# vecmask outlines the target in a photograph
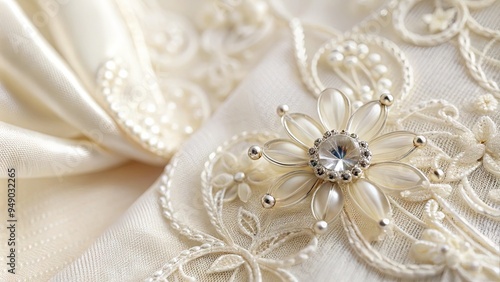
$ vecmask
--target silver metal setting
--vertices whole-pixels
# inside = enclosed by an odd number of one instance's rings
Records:
[[[393,104],[394,100],[394,98],[391,94],[387,93],[382,93],[379,99],[379,100],[381,104],[387,106],[391,106]]]
[[[413,143],[415,147],[422,147],[426,145],[427,144],[427,140],[425,136],[419,135],[414,138]]]
[[[429,176],[431,179],[431,180],[435,182],[439,182],[443,180],[445,176],[445,174],[443,170],[439,168],[435,168],[437,169],[433,169],[430,173]]]
[[[262,197],[261,202],[262,206],[267,209],[273,208],[276,203],[276,199],[273,196],[269,194],[266,194]]]
[[[385,218],[381,220],[380,220],[379,224],[381,227],[385,227],[389,225],[390,224],[390,220],[386,218]]]
[[[252,145],[248,150],[248,154],[249,158],[253,160],[257,160],[261,158],[263,152],[261,147],[257,145]]]
[[[344,130],[340,131],[332,130],[324,133],[322,138],[315,139],[314,147],[309,148],[308,153],[310,158],[309,161],[309,166],[312,167],[313,171],[317,177],[332,182],[337,182],[348,183],[361,177],[365,169],[369,167],[372,155],[367,142],[362,140],[359,140],[357,135],[353,133],[352,134]],[[359,160],[351,169],[347,170],[338,171],[326,168],[324,165],[320,164],[319,148],[326,140],[337,135],[345,135],[358,145],[359,151]]]

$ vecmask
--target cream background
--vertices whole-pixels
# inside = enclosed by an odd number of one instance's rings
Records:
[[[23,26],[31,25],[12,1],[0,1],[1,36],[0,83],[0,119],[1,169],[15,165],[19,168],[18,196],[18,274],[15,278],[1,273],[0,279],[38,281],[134,281],[146,279],[170,259],[192,245],[172,230],[162,216],[155,181],[166,161],[156,157],[128,139],[90,93],[92,73],[100,61],[102,48],[91,50],[84,48],[90,41],[78,36],[85,23],[72,18],[71,2],[64,6],[50,23],[61,27],[70,22],[75,32],[67,32],[65,37],[58,37],[59,29],[46,30],[52,39],[47,42],[36,31],[19,52],[8,48],[7,34],[23,34]],[[194,227],[213,233],[199,199],[199,174],[209,154],[224,141],[243,130],[266,129],[283,133],[275,113],[276,105],[287,103],[293,110],[315,115],[315,99],[305,91],[298,76],[286,27],[278,26],[269,49],[257,60],[256,65],[202,128],[180,147],[178,172],[173,179],[176,189],[173,197],[177,208]],[[401,105],[403,109],[429,99],[445,99],[460,108],[460,121],[471,128],[479,117],[469,109],[474,97],[487,93],[469,76],[454,42],[432,47],[419,47],[402,42],[389,25],[380,32],[399,45],[409,58],[415,73],[415,85],[411,94]],[[307,262],[291,269],[300,281],[330,279],[337,276],[341,281],[392,280],[364,264],[350,248],[341,225],[337,224],[330,233],[320,239],[321,251]],[[292,13],[306,20],[346,30],[364,16],[342,1],[314,1],[306,4],[288,4]],[[498,221],[478,218],[453,194],[454,206],[478,228],[496,242],[500,242]],[[500,29],[498,18],[500,7],[498,0],[490,9],[474,14],[478,21],[495,29]],[[500,186],[499,181],[482,170],[473,175],[480,190]],[[197,5],[192,3],[165,2],[163,6],[192,17]],[[49,169],[54,161],[71,168],[69,174],[86,174],[43,178],[55,174]],[[80,152],[77,141],[81,139],[90,141],[96,150]],[[397,241],[391,241],[383,248],[396,255],[400,247]],[[409,129],[419,131],[426,127],[422,124],[410,124]],[[76,156],[75,167],[66,160],[71,152]],[[496,123],[500,125],[500,112],[489,114]],[[96,129],[104,134],[101,139],[89,133]],[[491,56],[498,58],[500,50],[497,44]],[[435,279],[454,280],[451,273]],[[5,210],[5,201],[2,193],[0,210]],[[0,265],[5,263],[3,247]],[[120,21],[108,14],[109,21]],[[160,165],[152,166],[135,161]],[[81,54],[70,54],[77,49]],[[418,22],[418,16],[409,19]],[[311,42],[317,43],[312,35]]]

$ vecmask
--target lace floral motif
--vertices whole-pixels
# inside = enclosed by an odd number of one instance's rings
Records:
[[[409,42],[417,45],[426,46],[430,46],[444,43],[451,40],[458,34],[458,44],[460,53],[465,61],[470,74],[478,83],[482,87],[488,92],[496,97],[496,99],[500,99],[500,89],[497,82],[492,79],[493,74],[489,74],[485,72],[485,65],[492,66],[498,70],[498,60],[488,55],[493,45],[497,43],[500,38],[500,31],[483,26],[477,22],[471,14],[472,10],[483,9],[495,3],[495,1],[488,0],[478,1],[467,1],[463,0],[449,1],[444,1],[438,0],[429,2],[434,3],[434,12],[423,16],[422,20],[428,24],[430,33],[419,33],[409,30],[406,25],[405,19],[412,9],[416,9],[418,0],[401,0],[396,6],[393,12],[393,20],[394,26],[400,37]],[[475,34],[479,37],[486,41],[482,50],[478,49],[471,44],[471,33]]]
[[[500,137],[497,132],[499,127],[487,116],[481,116],[471,130],[458,121],[458,109],[445,101],[431,101],[423,103],[406,113],[402,114],[396,123],[402,124],[409,119],[415,119],[424,121],[430,126],[441,129],[421,133],[431,141],[424,155],[418,155],[411,159],[412,164],[431,172],[431,178],[438,182],[449,183],[459,182],[458,188],[461,192],[460,194],[469,206],[483,214],[498,219],[500,218],[500,210],[487,204],[485,198],[481,199],[473,189],[468,178],[478,169],[483,169],[491,173],[493,177],[499,177],[500,163],[499,151]],[[443,142],[454,142],[452,147],[450,143],[447,148],[455,148],[459,151],[448,152],[442,149]],[[477,187],[484,189],[493,189],[495,184],[490,187]],[[492,180],[493,183],[498,182],[498,180]]]
[[[225,201],[230,201],[234,200],[238,197],[243,202],[247,202],[252,193],[250,187],[258,187],[264,183],[267,177],[263,166],[260,165],[256,162],[251,162],[246,153],[242,153],[238,158],[231,153],[227,152],[220,157],[220,165],[222,166],[221,173],[214,177],[211,184],[218,189],[225,189],[224,198]]]
[[[210,55],[211,59],[203,69],[199,75],[206,81],[211,90],[216,94],[219,99],[225,98],[245,74],[251,59],[255,54],[257,50],[262,49],[258,45],[263,43],[272,30],[274,21],[270,14],[267,1],[259,0],[254,1],[250,0],[234,1],[219,0],[206,6],[201,15],[199,24],[203,31],[201,39],[201,46],[204,52]]]
[[[160,270],[155,273],[148,281],[162,281],[166,279],[184,278],[190,281],[207,277],[215,273],[226,273],[230,281],[239,280],[260,281],[269,279],[287,281],[296,281],[295,277],[286,269],[307,259],[317,246],[317,239],[311,229],[268,224],[265,228],[256,214],[242,207],[238,207],[236,220],[225,212],[226,204],[232,209],[236,206],[229,203],[224,196],[234,188],[229,185],[219,185],[218,190],[213,190],[215,184],[227,171],[235,172],[234,168],[226,166],[233,161],[234,154],[246,153],[243,146],[268,139],[271,135],[264,133],[243,133],[222,146],[210,158],[205,167],[202,177],[202,186],[203,203],[213,226],[219,235],[215,237],[193,229],[179,221],[174,215],[170,195],[171,182],[169,179],[173,174],[177,161],[174,159],[171,165],[167,166],[160,189],[162,195],[161,199],[164,215],[171,223],[172,227],[191,240],[201,242],[200,246],[193,247],[184,251],[177,257],[172,259]],[[191,263],[205,265],[208,259],[210,266],[196,276],[186,271],[186,266]],[[251,176],[251,163],[245,171]],[[228,224],[237,227],[233,229],[227,228]]]
[[[424,218],[429,227],[422,234],[420,240],[416,241],[412,248],[412,253],[416,260],[422,263],[427,263],[437,265],[444,265],[449,269],[457,272],[463,278],[470,281],[475,280],[494,281],[500,278],[500,268],[498,265],[498,259],[495,259],[496,254],[483,247],[477,245],[475,241],[463,238],[459,235],[449,230],[443,223],[447,218],[443,212],[438,211],[439,205],[435,200],[431,200],[426,204]]]
[[[428,140],[428,146],[407,156],[414,148],[415,135],[406,135],[404,145],[387,152],[411,164],[411,173],[406,170],[402,174],[407,181],[389,193],[374,193],[381,198],[373,214],[389,216],[394,235],[387,239],[399,241],[398,257],[384,249],[383,242],[373,242],[381,236],[377,226],[384,217],[370,218],[370,214],[354,209],[360,200],[354,196],[344,197],[342,189],[327,178],[332,170],[330,164],[323,164],[320,171],[310,161],[317,161],[319,147],[338,131],[322,137],[325,129],[343,129],[347,126],[322,126],[307,116],[299,114],[287,114],[287,108],[280,108],[286,130],[294,142],[264,133],[243,133],[231,139],[210,156],[202,176],[203,202],[211,224],[217,232],[216,237],[194,229],[175,217],[170,196],[171,181],[177,158],[167,167],[161,186],[161,201],[165,216],[176,231],[201,245],[184,251],[151,277],[151,281],[182,278],[189,280],[208,278],[213,272],[232,280],[265,280],[269,277],[291,282],[295,279],[290,268],[308,259],[317,248],[318,234],[326,231],[324,223],[339,220],[353,249],[363,261],[384,273],[398,277],[414,279],[429,277],[449,271],[457,273],[465,280],[499,280],[500,274],[495,258],[499,256],[498,246],[466,220],[464,214],[454,210],[453,202],[458,196],[472,209],[487,220],[499,220],[500,211],[493,205],[500,197],[495,185],[499,170],[499,138],[498,127],[489,116],[480,116],[472,130],[460,122],[458,109],[446,101],[434,100],[414,106],[408,112],[395,107],[388,126],[397,130],[406,130],[408,122],[425,121],[421,134]],[[292,30],[299,71],[304,84],[311,93],[324,99],[320,94],[328,85],[340,83],[356,109],[365,110],[375,102],[369,102],[381,91],[390,91],[398,100],[404,100],[413,85],[412,70],[405,56],[396,45],[382,37],[357,33],[339,34],[331,31],[332,39],[323,44],[308,63],[303,27],[299,20],[283,16]],[[444,1],[436,1],[436,9],[421,19],[430,33],[418,34],[406,28],[405,17],[416,4],[416,0],[391,1],[379,14],[386,17],[391,11],[394,27],[405,41],[424,46],[440,44],[458,37],[460,51],[472,75],[488,93],[479,96],[473,103],[476,112],[483,115],[494,114],[498,106],[499,93],[498,86],[482,69],[483,62],[496,62],[485,55],[498,38],[498,32],[481,26],[470,16],[469,9],[487,6],[492,1]],[[209,30],[204,36],[208,38],[213,30],[224,31],[233,20],[249,28],[242,41],[250,47],[264,39],[270,24],[258,16],[254,22],[245,17],[246,1],[226,1],[221,9],[237,9],[234,19],[223,13],[210,20]],[[242,59],[230,50],[236,43],[223,50],[202,76],[213,82],[218,93],[223,97],[239,79]],[[491,187],[482,188],[481,194],[469,183],[475,172],[487,170]],[[470,32],[486,37],[489,41],[481,52],[471,46]],[[328,150],[338,159],[345,159],[347,148],[362,144],[353,141],[353,145],[337,146],[337,150]],[[259,197],[266,194],[265,187],[272,187],[261,200],[264,207],[284,204],[284,213],[261,209]],[[308,209],[303,200],[311,196],[313,217],[319,222],[310,228]],[[346,117],[339,103],[346,97],[331,102],[334,115]],[[256,162],[248,162],[244,148],[254,144],[248,153]],[[278,248],[291,252],[284,257],[276,252]],[[220,75],[231,73],[234,77],[223,80]],[[343,163],[342,173],[346,171],[353,177],[352,167],[346,170]],[[378,143],[374,141],[366,146],[371,150]],[[322,123],[328,119],[319,110]],[[302,245],[290,242],[300,237]],[[332,178],[342,181],[340,173]],[[424,208],[422,219],[416,215]],[[295,227],[291,229],[286,222],[293,222]],[[402,70],[389,73],[388,68]],[[191,271],[193,263],[199,271]],[[363,203],[361,211],[370,204]],[[208,53],[219,51],[211,50],[204,47]],[[305,172],[297,171],[301,166]],[[428,173],[428,179],[421,171]]]

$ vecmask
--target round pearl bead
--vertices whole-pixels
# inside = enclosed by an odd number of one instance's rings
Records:
[[[356,42],[352,40],[347,40],[349,41],[344,42],[343,47],[344,45],[345,52],[349,54],[356,54],[357,52],[357,48],[358,46]]]
[[[289,106],[287,105],[282,105],[278,106],[277,110],[277,114],[280,116],[282,116],[286,114],[289,110]]]
[[[378,89],[381,90],[389,90],[392,86],[392,81],[390,79],[386,78],[381,78],[377,83]]]
[[[312,229],[313,229],[315,233],[320,235],[325,233],[328,229],[328,223],[325,221],[319,221],[314,224]]]
[[[384,75],[388,72],[388,68],[384,65],[381,64],[377,65],[373,68],[373,74],[378,77],[382,77]]]
[[[381,62],[381,58],[380,54],[376,53],[373,53],[369,55],[367,59],[368,59],[368,64],[371,66],[375,65]]]
[[[363,94],[361,96],[361,101],[366,103],[367,102],[371,101],[372,99],[372,95],[367,93]]]
[[[358,65],[359,61],[359,60],[356,56],[352,56],[351,54],[351,56],[347,56],[344,61],[344,66],[347,68],[352,68]]]
[[[341,90],[341,92],[345,95],[346,95],[347,98],[349,98],[349,100],[354,100],[354,93],[353,89],[352,89],[348,87],[343,87]]]
[[[335,52],[344,53],[345,50],[344,47],[339,45],[332,49],[332,52]]]
[[[363,85],[360,90],[361,93],[364,94],[371,93],[372,91],[371,87],[368,85]]]
[[[358,47],[358,56],[362,59],[363,59],[368,55],[369,51],[369,49],[367,45],[363,44],[359,44]]]
[[[344,60],[344,56],[341,52],[333,51],[335,52],[331,52],[328,57],[329,64],[333,66],[339,66],[342,62]]]
[[[235,182],[240,183],[244,181],[245,177],[245,173],[243,172],[238,172],[234,174],[233,178]]]

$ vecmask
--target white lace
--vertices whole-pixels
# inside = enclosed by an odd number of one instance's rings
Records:
[[[500,37],[500,32],[481,26],[471,15],[471,9],[483,9],[495,3],[491,1],[433,1],[434,12],[423,15],[422,21],[427,24],[430,32],[418,33],[406,26],[405,20],[418,1],[392,1],[344,36],[328,29],[314,29],[284,12],[277,2],[272,2],[278,19],[288,21],[293,35],[296,60],[304,85],[316,97],[325,87],[342,85],[344,90],[356,107],[374,98],[382,91],[389,90],[399,103],[391,112],[388,123],[392,130],[417,129],[428,139],[428,146],[405,160],[427,173],[432,182],[428,189],[401,193],[402,199],[389,197],[394,210],[395,234],[386,240],[399,240],[403,254],[390,253],[382,243],[372,244],[370,238],[371,225],[347,203],[337,223],[342,225],[353,249],[367,264],[384,273],[400,278],[417,279],[452,272],[467,281],[494,281],[500,279],[499,257],[500,252],[494,231],[478,227],[474,217],[481,217],[481,224],[497,226],[500,214],[500,129],[493,119],[498,119],[498,103],[500,92],[493,72],[487,72],[486,64],[498,68],[498,60],[488,55]],[[246,164],[235,157],[244,154],[249,146],[263,143],[275,136],[265,132],[244,132],[234,137],[216,150],[208,159],[202,174],[200,193],[211,224],[218,233],[215,237],[189,226],[189,222],[176,218],[170,193],[177,163],[182,156],[174,157],[165,170],[159,186],[164,217],[178,233],[200,244],[182,252],[152,275],[149,281],[176,280],[204,280],[212,278],[211,274],[218,273],[229,280],[266,281],[273,279],[296,281],[292,268],[308,259],[313,260],[323,237],[319,237],[310,229],[309,214],[300,208],[279,212],[262,210],[257,197],[265,192],[268,181],[260,180],[262,173],[273,176],[273,168],[264,162]],[[470,76],[486,91],[470,102],[460,107],[443,100],[424,101],[406,110],[401,107],[415,83],[411,66],[403,51],[394,43],[378,35],[366,34],[367,27],[392,15],[394,29],[403,40],[419,46],[432,46],[449,42],[456,44]],[[266,18],[249,25],[238,22],[236,30],[222,32],[247,32],[252,35],[226,49],[220,45],[206,52],[226,52],[215,56],[221,60],[205,73],[210,85],[222,96],[234,85],[243,62],[232,59],[265,38],[274,20]],[[377,56],[360,58],[362,72],[351,71],[328,62],[328,56],[347,41],[368,46],[366,57],[378,50]],[[334,37],[318,49],[309,62],[305,42],[304,26],[315,32],[325,32]],[[212,26],[204,33],[204,37],[215,36],[229,19],[221,17],[219,23]],[[472,32],[486,39],[483,49],[473,48]],[[256,181],[239,183],[234,177],[239,172],[255,176]],[[462,119],[459,114],[464,106],[475,122],[471,129],[469,120]],[[226,9],[238,9],[242,4],[221,2]],[[380,58],[393,63],[380,65]],[[326,77],[325,64],[333,77]],[[463,201],[468,207],[461,206],[456,201]],[[386,67],[394,71],[386,73]]]

